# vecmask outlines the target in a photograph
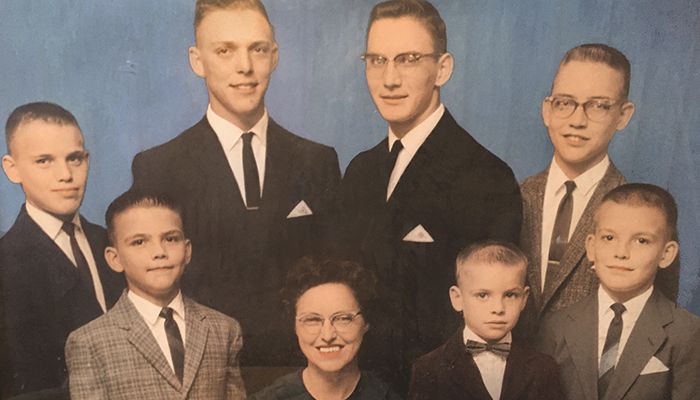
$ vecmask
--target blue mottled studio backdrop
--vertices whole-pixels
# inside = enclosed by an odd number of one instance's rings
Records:
[[[700,314],[700,179],[700,2],[693,0],[600,0],[552,1],[434,0],[448,26],[448,46],[456,60],[455,73],[443,92],[443,100],[459,122],[487,147],[509,163],[520,180],[545,168],[552,152],[538,109],[548,90],[559,59],[567,49],[584,42],[606,42],[620,49],[629,56],[633,67],[631,97],[638,107],[630,125],[614,139],[609,153],[630,181],[647,181],[670,189],[679,203],[683,269],[679,303]],[[73,111],[82,126],[91,155],[90,180],[82,211],[89,219],[102,223],[104,212],[110,200],[130,186],[130,162],[137,152],[168,140],[203,117],[207,101],[204,83],[190,71],[186,50],[193,42],[192,21],[194,0],[145,1],[141,0],[0,0],[0,118],[3,124],[11,110],[23,103],[40,100],[54,101]],[[290,130],[336,148],[343,168],[356,153],[380,141],[386,130],[368,95],[359,54],[363,53],[366,21],[374,0],[266,0],[266,4],[280,45],[280,61],[266,99],[271,116]],[[23,200],[21,189],[0,178],[0,231],[8,230]]]

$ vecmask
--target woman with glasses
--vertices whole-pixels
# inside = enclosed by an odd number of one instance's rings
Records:
[[[300,348],[307,360],[307,367],[280,378],[270,386],[250,398],[258,400],[277,399],[281,400],[332,399],[384,399],[393,400],[398,398],[385,384],[369,373],[361,371],[358,365],[358,355],[363,339],[370,326],[367,320],[366,306],[374,298],[376,280],[372,274],[355,263],[343,261],[327,260],[321,261],[303,257],[289,272],[284,293],[285,304],[294,318],[295,330]]]

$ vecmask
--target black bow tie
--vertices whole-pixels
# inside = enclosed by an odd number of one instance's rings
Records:
[[[503,358],[507,358],[510,351],[511,345],[510,343],[503,343],[489,344],[475,341],[471,340],[467,340],[466,346],[466,350],[474,356],[483,352],[488,351],[493,353]]]

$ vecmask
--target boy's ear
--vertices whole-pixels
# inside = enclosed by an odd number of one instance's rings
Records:
[[[595,260],[595,243],[594,245],[595,238],[594,234],[589,234],[586,239],[585,246],[586,251],[586,255],[589,261],[594,264]]]
[[[19,184],[21,183],[21,178],[19,172],[16,167],[16,163],[12,156],[7,154],[2,157],[2,166],[5,173],[8,178],[12,183]]]
[[[462,297],[461,291],[458,286],[452,285],[449,290],[449,294],[452,306],[454,310],[458,312],[462,312],[463,310]]]
[[[185,265],[188,265],[191,259],[192,252],[192,248],[191,241],[188,239],[186,239],[185,259]]]
[[[525,286],[523,290],[523,300],[520,309],[521,312],[525,307],[529,298],[530,291],[530,287],[529,286]]]
[[[668,242],[664,245],[663,253],[659,262],[659,268],[666,268],[671,265],[677,256],[679,251],[679,243],[673,240]]]
[[[105,247],[104,256],[107,262],[111,269],[118,273],[124,272],[124,269],[120,262],[117,250],[113,247],[109,246]]]
[[[551,104],[547,101],[547,97],[542,101],[541,108],[541,114],[544,126],[548,128],[550,123],[551,113]]]
[[[636,107],[634,103],[630,101],[626,101],[621,107],[621,113],[617,122],[616,126],[616,130],[620,131],[624,129],[628,124],[632,117],[636,109]]]

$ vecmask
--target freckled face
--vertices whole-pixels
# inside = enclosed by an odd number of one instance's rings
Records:
[[[454,310],[462,312],[466,326],[473,332],[487,342],[497,342],[513,329],[526,302],[529,288],[524,285],[524,266],[509,266],[497,263],[493,264],[473,264],[469,263],[461,266],[458,286],[450,287],[450,297]]]

